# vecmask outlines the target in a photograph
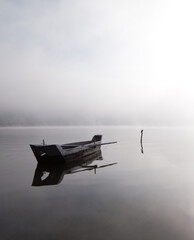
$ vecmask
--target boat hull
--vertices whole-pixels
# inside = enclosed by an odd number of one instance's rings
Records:
[[[33,145],[31,144],[30,146],[38,162],[49,162],[47,161],[54,162],[65,162],[63,163],[74,161],[74,159],[82,158],[95,154],[95,152],[100,150],[101,138],[103,137],[100,135],[95,135],[91,141],[79,142],[67,144],[59,145],[55,144],[49,145]]]

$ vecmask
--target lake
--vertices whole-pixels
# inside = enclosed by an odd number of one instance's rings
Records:
[[[194,128],[180,128],[170,127],[152,128],[144,127],[142,146],[140,142],[141,127],[35,127],[25,128],[0,128],[0,192],[1,196],[0,213],[1,239],[5,240],[22,239],[29,240],[34,239],[48,240],[61,239],[91,239],[95,240],[100,239],[123,240],[127,239],[140,240],[174,240],[192,240],[194,235]],[[103,134],[103,142],[117,141],[117,144],[101,146],[103,160],[96,160],[90,164],[99,166],[96,170],[84,168],[64,175],[57,185],[32,186],[37,166],[37,161],[28,144],[39,144],[44,139],[47,144],[90,140],[96,134]]]

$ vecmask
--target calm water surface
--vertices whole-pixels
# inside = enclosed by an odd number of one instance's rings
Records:
[[[86,127],[82,128],[43,128],[0,128],[0,213],[1,239],[5,240],[22,239],[54,239],[102,239],[165,240],[187,240],[194,239],[194,129],[186,128],[145,128],[143,138],[143,150],[140,144],[140,128],[109,127],[103,128]],[[98,169],[94,175],[94,170],[78,172],[73,174],[65,174],[61,182],[56,185],[33,187],[32,183],[37,165],[37,162],[29,146],[30,143],[41,143],[43,137],[47,143],[65,143],[82,140],[90,140],[94,134],[103,134],[103,142],[112,141],[118,141],[117,144],[102,146],[103,161],[94,161],[92,165],[97,164],[99,167],[113,163],[119,163],[114,165]]]

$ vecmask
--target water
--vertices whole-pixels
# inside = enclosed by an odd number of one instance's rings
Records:
[[[145,128],[143,138],[143,149],[141,149],[140,138],[141,128],[112,127],[102,128],[86,127],[78,128],[0,128],[0,213],[1,239],[5,240],[20,239],[85,239],[119,239],[180,240],[189,240],[194,238],[194,161],[193,155],[194,143],[194,129],[184,128]],[[102,151],[103,160],[92,162],[98,166],[119,163],[114,165],[97,169],[96,175],[93,170],[64,175],[62,181],[56,185],[31,187],[37,164],[36,160],[29,146],[30,143],[40,143],[44,137],[46,143],[64,143],[91,139],[94,134],[103,134],[103,142],[118,140],[118,144],[103,146]]]

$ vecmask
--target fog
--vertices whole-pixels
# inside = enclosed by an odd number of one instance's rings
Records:
[[[193,13],[194,5],[193,1],[151,0],[118,0],[64,0],[49,1],[0,0],[0,9],[0,125],[59,125],[116,124],[135,125],[139,124],[150,125],[178,125],[193,124],[194,118],[193,110],[194,102],[193,91],[194,35],[193,30],[194,17]]]

